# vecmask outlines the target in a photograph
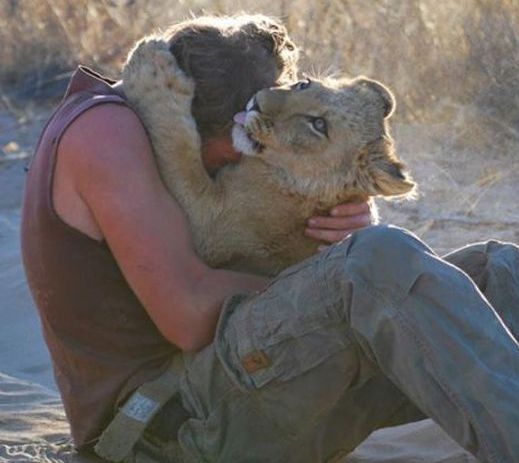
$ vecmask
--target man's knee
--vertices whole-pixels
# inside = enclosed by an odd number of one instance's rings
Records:
[[[352,235],[352,240],[349,251],[351,255],[357,256],[366,262],[370,261],[372,264],[386,265],[390,266],[396,264],[408,262],[418,259],[426,253],[433,253],[433,251],[429,248],[412,233],[404,229],[392,226],[384,225],[375,225],[377,226],[368,227]]]
[[[349,280],[363,281],[366,285],[383,292],[392,293],[401,297],[403,292],[407,292],[419,276],[430,269],[432,264],[431,259],[433,251],[410,232],[393,226],[378,225],[366,228],[355,233],[337,249],[338,257],[344,258],[342,266],[343,273],[341,278],[345,277]]]
[[[515,244],[507,242],[503,242],[495,240],[489,240],[483,244],[483,250],[487,257],[490,263],[501,260],[516,261],[519,259],[519,247]]]
[[[444,259],[456,266],[468,274],[481,290],[484,291],[486,286],[489,275],[498,274],[503,272],[511,274],[519,274],[519,247],[514,244],[492,240],[489,241],[472,244],[457,250],[445,256]]]
[[[505,281],[510,280],[519,281],[519,247],[515,244],[491,240],[484,244],[484,251],[486,258],[486,265],[484,271],[485,280],[492,279]]]

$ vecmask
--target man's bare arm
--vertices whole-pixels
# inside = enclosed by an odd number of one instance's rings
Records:
[[[78,193],[90,210],[125,277],[163,335],[183,350],[197,350],[211,342],[222,302],[226,297],[240,291],[261,289],[266,280],[255,276],[208,268],[196,255],[191,239],[187,222],[183,212],[162,184],[152,156],[151,147],[143,127],[135,114],[124,106],[106,104],[87,111],[74,122],[65,134],[59,148],[60,162],[66,164]]]

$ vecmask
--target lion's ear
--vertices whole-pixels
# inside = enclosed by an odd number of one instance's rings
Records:
[[[408,173],[404,164],[398,161],[389,159],[380,159],[373,163],[370,170],[371,177],[377,191],[380,195],[387,196],[409,196],[413,194],[416,186],[416,184]]]
[[[377,99],[381,106],[383,110],[383,117],[388,118],[392,115],[396,106],[395,98],[390,90],[380,82],[362,76],[355,79],[355,83],[361,86],[369,89]]]
[[[353,171],[357,186],[362,192],[370,195],[395,196],[405,196],[409,198],[413,197],[415,192],[416,184],[408,172],[406,165],[398,159],[393,150],[393,144],[390,138],[383,137],[366,145],[357,155],[353,161]]]

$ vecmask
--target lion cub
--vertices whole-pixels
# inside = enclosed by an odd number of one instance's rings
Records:
[[[140,42],[130,54],[123,70],[123,87],[129,102],[135,107],[149,133],[160,172],[167,187],[187,214],[197,252],[210,265],[272,276],[287,267],[315,253],[318,244],[303,234],[307,218],[314,214],[323,214],[339,203],[376,196],[402,196],[411,192],[415,185],[394,153],[386,122],[393,109],[394,103],[391,93],[381,84],[363,77],[352,80],[303,81],[290,86],[261,90],[250,101],[245,112],[236,115],[233,136],[235,147],[245,155],[238,164],[222,168],[215,178],[210,178],[202,165],[200,138],[191,112],[194,84],[179,68],[165,41],[149,37]]]

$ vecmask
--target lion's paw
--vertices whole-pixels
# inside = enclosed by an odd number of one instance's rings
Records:
[[[170,97],[172,93],[180,97],[180,95],[191,98],[194,92],[194,84],[192,80],[185,75],[178,65],[166,42],[158,38],[149,37],[141,40],[131,52],[123,69],[123,85],[127,91],[151,92],[157,96],[163,89]]]

